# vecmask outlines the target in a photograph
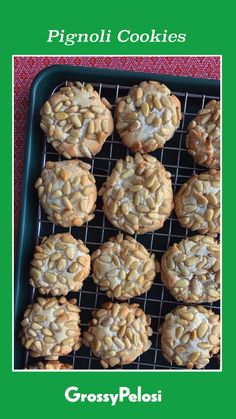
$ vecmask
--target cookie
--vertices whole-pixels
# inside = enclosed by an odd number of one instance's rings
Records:
[[[73,160],[69,161],[65,161],[53,162],[47,161],[41,173],[41,176],[36,180],[35,186],[38,191],[39,201],[47,215],[48,220],[63,227],[80,226],[94,218],[95,203],[97,197],[97,193],[94,176],[89,171],[90,165],[78,160]]]
[[[140,233],[141,234],[161,228],[173,209],[173,196],[171,180],[171,175],[157,159],[149,155],[142,155],[136,152],[135,157],[127,156],[125,160],[118,160],[111,174],[103,185],[98,194],[103,197],[104,211],[109,221],[116,227],[130,234]]]
[[[111,298],[113,297],[119,300],[125,300],[142,294],[150,289],[156,275],[156,271],[159,271],[159,263],[155,261],[155,255],[148,252],[143,245],[137,242],[136,240],[129,236],[124,237],[123,234],[118,234],[118,236],[110,238],[108,242],[102,244],[91,256],[93,269],[93,278],[95,283],[98,284],[101,290],[106,292],[106,295]]]
[[[162,281],[166,287],[177,300],[187,303],[199,303],[206,302],[210,303],[220,299],[220,245],[213,237],[197,235],[198,236],[192,236],[182,240],[178,243],[173,244],[163,255],[161,261],[161,277]]]
[[[116,119],[116,128],[124,144],[130,148],[134,152],[148,153],[164,146],[167,141],[172,138],[181,121],[181,107],[179,99],[173,95],[167,86],[155,81],[142,81],[139,86],[135,85],[129,91],[127,96],[118,98],[115,115]]]
[[[195,368],[200,369],[204,368],[209,362],[211,357],[219,352],[220,348],[220,324],[219,315],[210,310],[200,305],[196,306],[179,306],[166,315],[162,326],[161,327],[161,345],[164,356],[168,362],[177,364],[179,366],[185,366],[189,369]]]
[[[101,309],[93,312],[93,318],[89,325],[89,329],[83,333],[83,343],[91,348],[93,354],[101,359],[101,364],[104,368],[113,367],[117,365],[124,365],[132,363],[137,357],[150,348],[152,342],[147,338],[153,334],[150,324],[151,322],[151,317],[145,314],[138,304],[119,303],[105,302]]]
[[[202,234],[208,234],[216,236],[220,231],[220,171],[211,168],[208,172],[201,173],[200,175],[195,174],[182,185],[176,194],[174,199],[175,205],[175,211],[181,225],[186,228],[189,228],[193,231],[197,231]]]
[[[70,364],[61,363],[60,361],[49,361],[47,362],[39,362],[34,364],[28,367],[30,368],[27,369],[34,370],[69,370],[73,369],[73,366]]]
[[[189,153],[194,159],[197,164],[211,168],[220,169],[220,159],[221,137],[220,117],[221,113],[220,108],[220,101],[212,100],[206,104],[204,109],[200,110],[195,118],[190,123],[187,128],[186,145]]]
[[[40,112],[41,120],[40,126],[47,136],[47,141],[55,148],[57,152],[69,159],[72,157],[86,157],[90,158],[100,152],[103,145],[108,136],[113,132],[113,119],[110,110],[111,106],[105,98],[101,99],[99,95],[93,88],[91,84],[84,85],[79,82],[69,82],[66,86],[61,88],[49,98],[43,106]]]
[[[26,349],[29,350],[32,357],[39,357],[41,356],[48,360],[57,360],[59,356],[64,356],[74,350],[78,350],[81,346],[80,339],[80,329],[79,325],[80,321],[80,310],[76,304],[76,300],[75,299],[68,301],[65,297],[61,297],[58,299],[54,297],[46,299],[39,297],[36,302],[29,305],[24,314],[24,317],[21,323],[22,328],[20,334],[21,340]]]
[[[48,237],[44,237],[40,245],[36,246],[30,270],[30,283],[33,287],[37,288],[41,294],[50,294],[54,296],[59,295],[67,295],[69,291],[77,292],[82,286],[90,271],[90,260],[89,249],[85,246],[81,240],[77,240],[69,233],[60,233]]]

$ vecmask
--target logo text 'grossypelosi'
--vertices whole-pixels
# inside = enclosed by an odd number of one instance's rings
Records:
[[[118,387],[118,391],[115,393],[84,393],[80,392],[79,388],[75,386],[71,386],[66,389],[64,394],[67,401],[71,403],[79,402],[80,403],[108,403],[114,407],[118,403],[122,403],[125,401],[133,403],[158,403],[162,402],[162,394],[161,390],[157,390],[156,393],[146,393],[142,391],[142,387],[139,385],[133,393],[129,387]]]

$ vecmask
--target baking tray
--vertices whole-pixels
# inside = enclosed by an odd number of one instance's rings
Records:
[[[100,197],[97,202],[97,207],[94,220],[78,228],[67,229],[55,225],[48,221],[45,214],[38,204],[38,199],[34,184],[47,160],[56,161],[62,159],[47,142],[42,131],[39,126],[40,120],[40,108],[50,95],[68,80],[91,83],[101,96],[105,96],[114,107],[116,98],[125,95],[130,87],[143,81],[152,79],[165,83],[180,100],[183,114],[183,119],[179,128],[172,139],[166,143],[163,149],[156,150],[152,154],[163,163],[166,169],[171,172],[174,193],[194,172],[198,173],[206,169],[194,164],[192,157],[187,152],[185,146],[186,128],[189,122],[204,105],[211,99],[219,99],[220,91],[220,81],[169,76],[165,75],[107,70],[66,65],[53,65],[40,72],[36,77],[31,85],[25,153],[22,200],[21,207],[15,275],[15,310],[14,369],[23,369],[35,361],[22,346],[18,337],[21,318],[26,307],[29,303],[35,300],[38,294],[28,283],[29,274],[29,265],[34,251],[34,247],[43,236],[70,230],[75,237],[83,240],[91,252],[110,237],[115,235],[119,232],[107,220],[101,208],[103,204]],[[164,287],[158,274],[151,289],[147,293],[131,300],[139,304],[144,310],[152,316],[152,327],[154,332],[152,338],[152,347],[131,364],[122,368],[131,370],[183,370],[183,368],[170,364],[163,358],[160,347],[160,336],[158,330],[165,314],[181,303],[177,302]],[[156,231],[133,236],[160,259],[163,253],[170,245],[194,233],[181,227],[173,211],[163,228]],[[91,160],[83,159],[92,163],[92,172],[95,176],[98,189],[110,173],[117,159],[126,157],[128,150],[123,144],[115,131],[106,141],[100,153]],[[105,294],[100,292],[90,276],[84,283],[83,288],[77,293],[70,293],[69,297],[77,297],[79,306],[81,310],[81,326],[82,330],[86,329],[92,310],[99,308],[103,302],[108,300]],[[84,370],[91,369],[96,370],[101,369],[99,359],[95,358],[87,347],[82,346],[79,351],[72,353],[66,357],[61,357],[62,361],[73,363],[74,368]],[[205,369],[216,370],[220,368],[218,357],[214,356]],[[212,309],[219,314],[219,303],[205,304]]]

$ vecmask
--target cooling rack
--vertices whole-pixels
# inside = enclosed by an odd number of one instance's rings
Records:
[[[216,96],[180,91],[175,91],[174,94],[180,99],[183,118],[179,128],[172,139],[165,144],[164,148],[151,153],[160,161],[171,174],[173,189],[174,193],[194,172],[199,173],[206,170],[195,164],[192,158],[186,151],[185,144],[186,127],[190,121],[207,102],[212,99],[220,99]],[[183,370],[183,367],[179,367],[175,364],[171,365],[166,361],[161,352],[159,328],[165,315],[179,304],[170,294],[161,281],[159,273],[150,290],[144,294],[129,301],[133,303],[138,303],[145,312],[151,315],[153,332],[151,348],[145,353],[140,356],[131,364],[121,367],[125,370]],[[73,236],[82,240],[92,253],[99,245],[120,232],[110,224],[102,210],[102,200],[98,197],[95,219],[81,227],[63,228],[48,221],[42,209],[38,206],[36,244],[45,236],[67,231],[71,232]],[[181,227],[173,211],[161,230],[133,236],[160,260],[164,251],[171,245],[195,233]],[[100,153],[91,160],[86,159],[91,165],[91,171],[95,177],[98,190],[112,170],[117,159],[125,157],[130,151],[122,144],[118,135],[115,131],[106,141]],[[81,329],[85,330],[92,315],[92,311],[101,307],[102,302],[109,301],[105,294],[98,289],[90,276],[84,282],[83,288],[77,293],[70,293],[67,297],[76,297],[81,311]],[[60,357],[61,361],[71,363],[75,369],[86,370],[95,370],[102,369],[98,358],[94,357],[89,348],[82,346],[79,350],[65,357]],[[114,111],[115,102],[117,97],[126,95],[131,86],[127,86],[116,84],[96,83],[86,80],[92,84],[102,97],[106,97],[112,105]],[[41,164],[41,169],[47,160],[56,161],[62,159],[47,142],[45,136]],[[216,370],[220,368],[219,357],[214,356],[205,369]],[[26,368],[36,360],[31,358],[25,349],[24,362],[17,368]],[[219,303],[203,304],[217,313],[220,311]],[[32,288],[28,303],[34,301],[39,294]],[[57,84],[50,94],[52,94],[67,82]]]

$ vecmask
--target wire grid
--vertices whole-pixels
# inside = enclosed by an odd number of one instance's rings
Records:
[[[194,94],[190,92],[172,92],[180,99],[183,118],[179,128],[172,139],[166,143],[165,147],[152,153],[165,167],[171,174],[174,193],[194,172],[199,173],[207,169],[195,165],[191,156],[186,152],[185,143],[186,127],[190,121],[207,102],[212,99],[218,100],[220,97],[201,94]],[[133,370],[184,370],[175,364],[170,365],[163,356],[161,350],[159,329],[165,315],[178,305],[184,304],[176,301],[164,286],[158,273],[151,289],[144,294],[127,302],[138,303],[145,312],[151,315],[153,332],[151,348],[145,353],[140,356],[131,364],[118,368]],[[73,236],[82,240],[92,253],[96,248],[111,237],[118,234],[119,230],[113,227],[106,218],[102,210],[102,199],[98,198],[94,219],[81,227],[63,228],[48,221],[45,214],[39,204],[38,208],[37,231],[37,244],[45,236],[67,231],[71,232]],[[190,230],[182,228],[173,212],[161,229],[140,235],[133,236],[160,260],[163,253],[172,244],[194,234]],[[130,152],[122,143],[115,131],[106,141],[101,152],[91,160],[87,160],[91,165],[91,171],[95,177],[98,190],[106,179],[111,173],[117,159],[125,157]],[[86,329],[92,316],[92,311],[101,307],[102,303],[109,300],[93,281],[91,275],[84,281],[83,288],[77,293],[70,293],[67,297],[77,297],[77,303],[81,310],[81,327],[82,331]],[[75,369],[88,370],[102,369],[98,358],[94,357],[89,348],[84,346],[65,357],[60,357],[61,361],[71,363]],[[90,82],[102,97],[106,97],[112,105],[113,113],[117,97],[126,95],[131,86],[125,86]],[[42,169],[47,160],[60,161],[61,157],[47,142],[45,136],[41,165]],[[214,356],[205,369],[219,369],[220,365],[218,356]],[[29,352],[25,351],[24,369],[36,361],[30,358]],[[208,308],[212,308],[218,314],[220,310],[219,302],[204,305]],[[39,293],[32,288],[30,302],[34,302]],[[51,95],[63,85],[59,84],[51,93]]]

